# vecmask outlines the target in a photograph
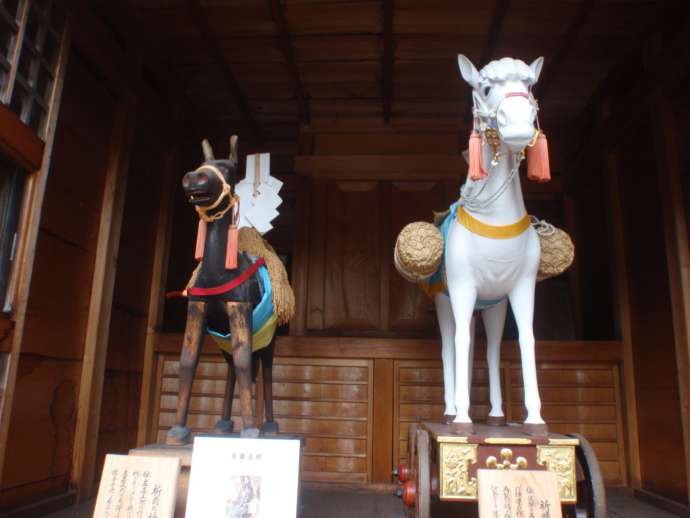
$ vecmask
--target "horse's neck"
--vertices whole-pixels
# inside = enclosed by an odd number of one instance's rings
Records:
[[[233,277],[236,275],[228,275],[233,273],[225,269],[226,252],[228,228],[230,223],[230,214],[228,213],[221,219],[207,223],[206,241],[204,247],[204,255],[200,272],[208,283],[212,284],[215,282],[227,281],[228,277]]]
[[[491,165],[492,154],[489,146],[484,146],[484,166],[489,176],[486,180],[478,181],[466,180],[472,190],[472,195],[476,195],[482,188],[482,183],[486,181],[486,185],[474,204],[479,206],[469,206],[464,208],[480,220],[493,225],[508,225],[514,223],[523,217],[526,212],[520,183],[519,172],[514,173],[512,180],[508,180],[515,163],[515,154],[509,151],[507,147],[501,145],[501,158],[496,166]],[[484,202],[494,197],[498,190],[502,189],[507,180],[508,182],[503,193],[484,207]]]

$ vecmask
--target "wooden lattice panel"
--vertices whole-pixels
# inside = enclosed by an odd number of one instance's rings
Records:
[[[282,433],[298,435],[304,439],[301,465],[303,481],[366,482],[371,479],[371,456],[372,368],[370,360],[275,358],[273,373],[274,415]],[[214,357],[204,357],[200,361],[193,387],[189,423],[194,433],[210,432],[221,414],[227,369],[225,362]],[[174,421],[177,400],[178,380],[178,359],[170,356],[161,356],[159,411],[157,422],[157,441],[164,442],[167,431]],[[240,426],[239,406],[236,398],[233,407],[233,420],[237,430]]]
[[[399,438],[398,447],[394,454],[394,465],[407,460],[408,436],[410,423],[426,420],[440,421],[444,412],[444,398],[442,364],[438,361],[404,361],[396,361],[395,372],[396,379],[395,406],[396,417],[394,421],[395,430],[393,436]],[[487,368],[475,366],[473,373],[473,385],[471,393],[472,406],[470,412],[472,420],[484,420],[488,414],[489,410],[488,372]]]
[[[606,482],[610,484],[621,483],[624,479],[624,452],[623,447],[625,439],[623,435],[618,367],[610,364],[540,364],[538,368],[539,384],[542,403],[542,416],[549,425],[551,431],[561,433],[580,433],[589,440],[597,456]],[[510,370],[511,388],[511,417],[517,421],[524,419],[525,411],[522,404],[523,394],[521,369],[512,365]]]
[[[543,416],[552,432],[565,433],[580,433],[590,441],[598,457],[607,484],[620,484],[624,479],[625,462],[618,367],[611,363],[591,364],[565,364],[538,364],[538,373]],[[407,460],[409,423],[425,420],[439,421],[443,413],[443,383],[441,363],[433,361],[396,361],[395,435],[398,439],[398,446],[394,454],[394,463]],[[505,412],[510,421],[522,422],[525,415],[523,403],[522,372],[518,363],[512,363],[502,365],[501,373]],[[478,368],[475,363],[471,413],[472,420],[482,421],[489,412],[488,375],[486,368]]]

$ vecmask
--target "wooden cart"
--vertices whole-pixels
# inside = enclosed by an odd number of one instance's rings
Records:
[[[430,518],[432,499],[462,503],[477,502],[477,469],[507,469],[548,470],[555,473],[564,517],[606,518],[606,500],[603,480],[595,454],[587,440],[579,434],[564,435],[551,433],[546,437],[535,437],[522,432],[520,425],[494,426],[475,424],[473,433],[467,437],[451,432],[451,425],[429,422],[410,425],[408,448],[408,463],[399,467],[396,473],[403,485],[399,493],[412,516],[419,518]]]

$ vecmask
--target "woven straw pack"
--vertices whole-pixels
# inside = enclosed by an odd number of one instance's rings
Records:
[[[561,274],[570,267],[574,260],[575,248],[570,236],[564,231],[549,224],[542,222],[537,222],[534,226],[540,239],[541,249],[541,255],[539,269],[537,277],[539,281]]]
[[[407,281],[415,283],[425,280],[435,273],[441,264],[443,252],[443,238],[437,226],[446,218],[448,212],[434,213],[435,224],[427,222],[413,222],[403,228],[396,241],[394,255],[394,262],[397,270]],[[561,274],[570,267],[574,259],[574,245],[568,234],[564,231],[533,217],[532,224],[539,236],[541,248],[541,256],[537,280],[540,281]]]
[[[409,282],[419,282],[433,275],[438,269],[441,263],[443,252],[443,239],[439,230],[434,224],[427,222],[413,222],[403,228],[397,238],[394,253],[394,260],[397,271]]]

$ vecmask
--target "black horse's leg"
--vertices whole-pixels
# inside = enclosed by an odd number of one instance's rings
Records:
[[[266,434],[278,434],[278,423],[274,421],[273,410],[272,379],[272,373],[273,359],[275,347],[275,335],[268,346],[259,351],[260,355],[262,369],[264,393],[265,421],[261,428],[262,432]]]
[[[221,349],[221,351],[228,365],[227,378],[222,409],[223,409],[222,417],[215,425],[214,432],[218,434],[227,434],[233,432],[233,422],[231,418],[236,377],[232,357],[233,356],[226,351]]]
[[[180,357],[179,368],[179,386],[177,412],[174,426],[167,432],[166,444],[181,445],[189,443],[191,438],[191,428],[186,427],[192,391],[192,386],[199,359],[200,347],[202,342],[206,303],[199,301],[189,301],[188,306],[187,318],[183,346]]]
[[[241,434],[244,437],[258,437],[259,433],[256,424],[251,396],[252,392],[251,366],[252,348],[252,334],[251,327],[252,309],[251,304],[242,302],[227,302],[226,305],[231,335],[232,351],[232,357],[239,388],[240,405],[243,427]]]

